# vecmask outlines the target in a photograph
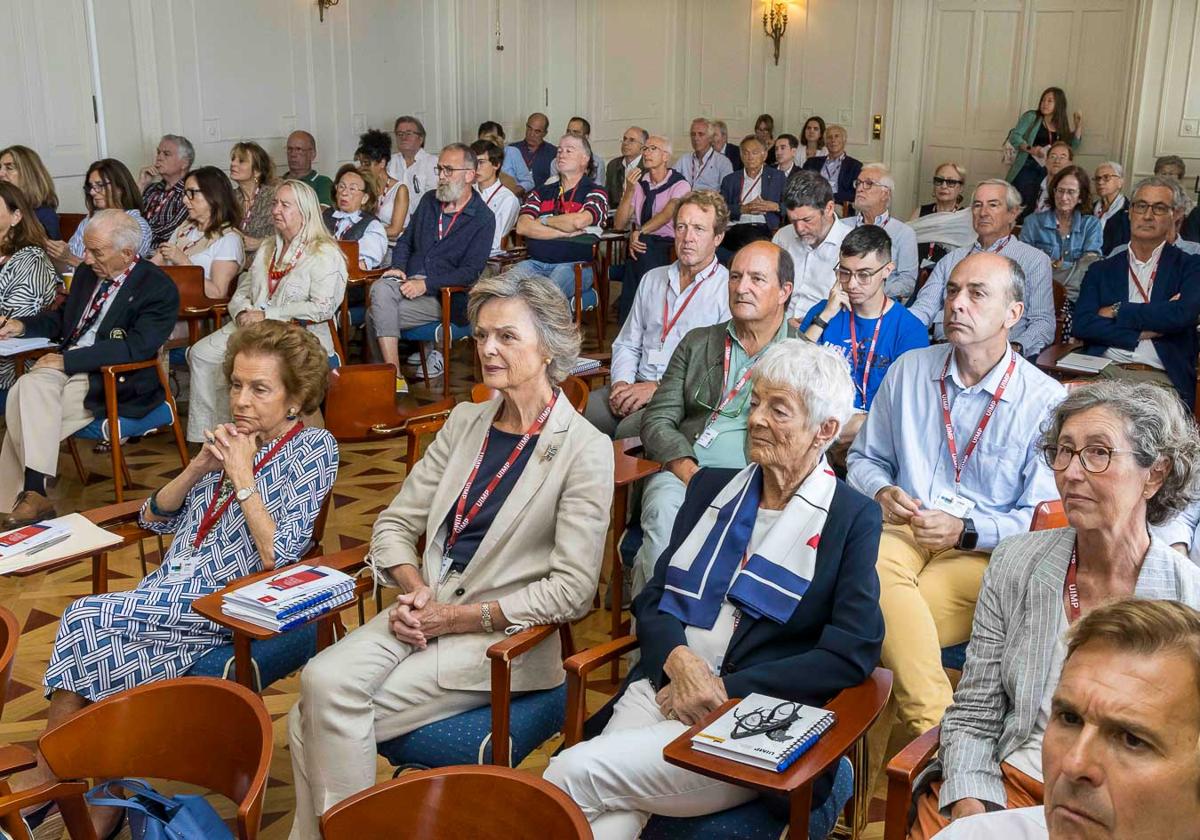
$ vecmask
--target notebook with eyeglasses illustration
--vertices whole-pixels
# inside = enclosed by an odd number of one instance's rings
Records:
[[[782,772],[808,750],[836,721],[836,714],[825,709],[782,700],[759,694],[751,694],[691,738],[692,746],[697,750],[776,772]]]

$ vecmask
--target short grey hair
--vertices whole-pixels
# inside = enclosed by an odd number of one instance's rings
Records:
[[[861,171],[873,170],[880,173],[879,184],[888,189],[889,193],[893,193],[895,188],[895,183],[888,167],[883,162],[872,162],[863,165]]]
[[[1099,164],[1093,172],[1098,172],[1100,168],[1107,166],[1107,167],[1111,168],[1116,176],[1123,179],[1125,174],[1123,166],[1118,162],[1109,160],[1111,161],[1105,161]]]
[[[189,169],[195,161],[195,150],[193,144],[185,137],[181,135],[171,134],[164,134],[160,141],[164,140],[172,142],[177,146],[178,151],[181,156],[187,159]]]
[[[713,123],[708,119],[704,117],[696,117],[691,121],[690,125],[694,125],[698,123],[703,123],[706,127],[711,136],[713,128]]]
[[[538,336],[540,350],[550,359],[546,374],[554,385],[570,376],[577,362],[581,346],[581,335],[565,297],[560,289],[546,277],[509,271],[499,275],[478,280],[468,294],[467,315],[473,330],[476,326],[481,308],[493,300],[517,298],[524,302],[531,311]]]
[[[1137,193],[1145,188],[1162,188],[1169,189],[1172,193],[1172,210],[1185,209],[1188,205],[1188,198],[1179,181],[1171,177],[1153,175],[1145,178],[1138,182],[1133,191],[1132,196],[1136,197]]]
[[[828,345],[820,345],[801,339],[794,338],[783,340],[769,346],[753,370],[751,380],[794,391],[804,404],[809,417],[809,429],[815,429],[828,418],[836,419],[841,430],[854,411],[855,390],[849,364],[844,354]]]
[[[728,136],[728,128],[727,123],[723,120],[711,120],[711,126],[714,131],[718,132],[723,136]]]
[[[1005,180],[997,178],[992,178],[979,181],[972,195],[972,201],[974,201],[980,188],[987,186],[994,186],[1003,188],[1005,191],[1005,197],[1006,207],[1008,211],[1019,210],[1022,206],[1022,202],[1020,193],[1012,184]]]
[[[647,145],[651,139],[659,140],[658,144],[663,151],[669,156],[673,153],[673,145],[670,139],[661,135],[649,135],[646,140]]]
[[[1112,380],[1097,380],[1075,388],[1056,408],[1043,434],[1043,445],[1055,444],[1068,417],[1095,408],[1102,408],[1122,418],[1136,463],[1147,470],[1161,458],[1168,459],[1170,466],[1162,486],[1154,496],[1147,500],[1147,521],[1153,525],[1163,524],[1197,498],[1197,460],[1200,455],[1200,442],[1195,423],[1174,391],[1155,384]]]
[[[459,142],[452,142],[443,147],[442,153],[450,151],[457,151],[461,153],[463,157],[464,168],[476,169],[478,162],[478,157],[469,145]]]
[[[119,251],[128,251],[136,255],[141,247],[143,236],[141,227],[136,220],[125,211],[118,209],[97,210],[92,216],[85,231],[85,237],[90,233],[96,236],[106,238],[111,247]]]

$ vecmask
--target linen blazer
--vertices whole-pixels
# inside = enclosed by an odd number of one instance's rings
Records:
[[[1062,611],[1063,588],[1076,534],[1070,527],[1020,534],[1002,540],[991,556],[979,595],[963,675],[942,723],[939,758],[921,775],[917,787],[939,772],[944,778],[939,804],[944,810],[961,798],[972,797],[1003,807],[1006,797],[999,764],[1025,742],[1034,729],[1050,676]],[[1139,598],[1175,600],[1200,609],[1200,568],[1155,535],[1140,571],[1134,594]]]
[[[613,452],[611,440],[580,416],[561,393],[523,470],[500,509],[453,591],[443,590],[437,595],[444,603],[463,604],[497,600],[507,620],[521,627],[577,620],[587,612],[596,589],[609,521],[613,487]],[[466,483],[487,432],[500,407],[500,397],[485,403],[460,403],[451,413],[448,421],[405,480],[397,496],[374,524],[369,555],[376,571],[406,564],[420,568],[425,582],[438,592],[447,530],[443,524]],[[489,691],[490,665],[485,649],[506,637],[504,631],[446,635],[437,639],[438,683],[444,689]],[[564,681],[559,640],[556,635],[513,662],[513,690],[521,691],[551,688]],[[418,554],[417,541],[425,534],[425,551]]]

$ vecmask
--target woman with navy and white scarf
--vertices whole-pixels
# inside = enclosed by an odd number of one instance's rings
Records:
[[[641,653],[602,733],[567,750],[551,761],[544,777],[570,794],[587,816],[597,840],[637,837],[650,815],[700,816],[740,805],[757,795],[752,791],[668,765],[662,748],[729,698],[757,693],[816,706],[824,705],[843,689],[862,683],[878,663],[884,631],[875,564],[881,527],[879,506],[835,477],[824,454],[853,410],[854,389],[845,357],[830,349],[793,338],[771,346],[754,369],[747,439],[749,465],[743,469],[701,469],[691,480],[668,547],[658,561],[653,579],[632,605]],[[828,775],[814,786],[813,807],[821,806],[833,779]]]

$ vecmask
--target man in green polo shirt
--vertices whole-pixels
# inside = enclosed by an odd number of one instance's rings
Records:
[[[315,138],[308,131],[298,130],[291,133],[287,139],[286,152],[288,167],[287,178],[301,181],[312,187],[316,193],[320,203],[325,206],[332,206],[332,180],[316,172],[312,165],[317,156]]]
[[[641,431],[646,457],[663,463],[663,471],[645,481],[641,518],[644,540],[634,563],[634,594],[653,576],[654,566],[668,544],[674,522],[692,475],[702,467],[742,468],[747,464],[745,452],[750,393],[749,372],[767,346],[788,337],[786,310],[793,290],[794,264],[787,251],[765,240],[743,246],[733,257],[728,279],[730,321],[691,330],[676,347],[656,392],[645,409]]]

